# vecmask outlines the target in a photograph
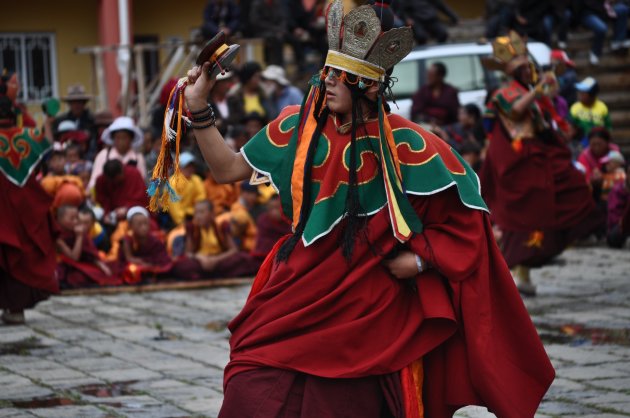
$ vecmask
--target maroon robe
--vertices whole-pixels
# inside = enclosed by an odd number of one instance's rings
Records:
[[[140,243],[131,236],[127,236],[123,238],[131,250],[133,256],[139,258],[150,265],[146,266],[133,264],[127,261],[122,244],[120,248],[118,257],[117,270],[122,279],[126,283],[131,284],[140,282],[144,278],[156,277],[159,275],[164,275],[169,273],[173,265],[173,261],[168,254],[165,244],[152,234],[149,234],[144,242]]]
[[[59,255],[59,262],[57,268],[57,275],[62,286],[69,288],[75,288],[98,285],[101,286],[112,286],[121,284],[121,280],[115,277],[106,275],[95,263],[99,258],[98,251],[90,237],[84,236],[81,254],[79,260],[74,260],[64,255]],[[71,248],[74,246],[76,238],[75,233],[65,231],[61,233],[61,239]]]
[[[285,235],[291,233],[291,224],[283,219],[278,221],[271,218],[267,212],[263,212],[257,219],[256,224],[257,232],[256,243],[251,255],[261,260],[262,261],[272,249],[278,240]]]
[[[410,198],[425,227],[424,232],[413,236],[408,247],[433,267],[411,280],[398,280],[391,275],[381,262],[399,246],[392,233],[388,210],[384,209],[370,218],[366,231],[367,239],[356,240],[352,263],[346,261],[339,247],[339,226],[306,249],[300,240],[287,262],[263,265],[244,309],[229,325],[231,332],[231,360],[224,373],[225,400],[220,417],[240,416],[239,388],[249,385],[264,385],[252,371],[250,381],[244,383],[238,376],[253,370],[270,367],[326,378],[359,378],[396,373],[418,359],[424,359],[424,382],[423,391],[425,416],[433,418],[450,417],[460,407],[471,404],[484,405],[499,416],[528,418],[534,415],[540,401],[554,378],[554,372],[494,239],[488,216],[483,212],[465,208],[453,187],[432,196]],[[261,399],[257,416],[266,416],[278,406]]]
[[[59,292],[59,286],[54,274],[56,264],[53,225],[50,215],[50,206],[53,200],[41,187],[34,175],[30,177],[23,187],[18,187],[7,179],[4,175],[0,174],[0,217],[1,221],[0,246],[0,309],[20,310],[34,306],[37,302],[47,298],[49,294]]]
[[[120,207],[125,207],[130,208],[134,206],[148,207],[149,200],[147,195],[145,182],[137,168],[127,165],[123,165],[123,178],[120,180],[114,180],[107,178],[104,174],[98,177],[95,185],[96,199],[103,208],[106,214]]]
[[[510,268],[520,264],[528,266],[539,266],[560,253],[572,242],[594,232],[603,226],[604,216],[596,207],[583,174],[573,166],[570,151],[556,132],[550,132],[546,141],[539,138],[524,138],[515,144],[497,115],[489,135],[491,139],[480,174],[482,194],[492,213],[492,220],[499,226],[503,233],[501,246],[506,260]],[[526,90],[517,90],[513,83],[505,95],[515,101]],[[551,111],[545,98],[541,98],[541,105],[531,108],[537,111],[533,117],[536,122],[541,107]]]

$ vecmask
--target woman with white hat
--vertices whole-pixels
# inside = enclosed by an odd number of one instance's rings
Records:
[[[118,159],[124,164],[136,166],[143,178],[146,178],[146,167],[144,157],[140,152],[136,152],[135,149],[140,146],[143,140],[143,133],[135,124],[131,117],[122,116],[115,119],[113,123],[103,131],[101,138],[106,147],[99,152],[95,159],[92,173],[88,187],[90,189],[94,187],[97,178],[102,174],[105,163],[112,159]]]

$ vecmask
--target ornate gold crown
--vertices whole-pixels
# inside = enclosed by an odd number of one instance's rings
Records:
[[[521,65],[529,62],[528,52],[526,44],[519,34],[514,31],[510,31],[508,36],[497,37],[492,43],[493,51],[493,56],[482,59],[484,64],[489,69],[501,70],[510,73]]]
[[[413,36],[411,28],[407,27],[393,29],[381,33],[381,22],[372,7],[366,5],[358,7],[352,10],[344,17],[342,0],[335,0],[330,4],[327,14],[327,28],[329,49],[325,65],[334,68],[369,79],[382,82],[387,71],[405,57],[411,50],[413,46]]]

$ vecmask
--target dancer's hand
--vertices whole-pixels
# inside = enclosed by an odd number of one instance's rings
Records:
[[[185,91],[186,106],[192,111],[201,110],[207,106],[207,99],[216,81],[213,79],[211,80],[208,74],[210,67],[210,62],[205,62],[202,67],[196,66],[187,72],[188,84]]]
[[[398,279],[409,279],[415,277],[419,273],[414,252],[405,251],[399,253],[395,258],[391,259],[383,260],[383,263],[392,275]]]

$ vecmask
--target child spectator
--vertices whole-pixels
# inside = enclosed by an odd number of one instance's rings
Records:
[[[625,162],[624,156],[618,151],[612,150],[602,159],[605,171],[602,176],[602,200],[607,200],[609,193],[617,183],[625,183],[626,179]]]
[[[593,77],[588,77],[575,85],[578,95],[578,101],[571,106],[570,112],[570,116],[573,122],[577,124],[581,129],[586,137],[587,136],[594,127],[604,127],[609,130],[611,129],[611,121],[608,109],[605,103],[597,98],[599,87],[597,82]]]
[[[171,217],[175,225],[182,224],[188,216],[188,218],[193,216],[195,204],[200,201],[206,200],[206,192],[203,181],[195,172],[195,158],[191,152],[181,152],[179,161],[181,172],[185,178],[175,184],[172,177],[170,181],[173,188],[179,197],[179,201],[170,204],[169,211]]]
[[[106,147],[98,153],[94,161],[92,176],[89,185],[90,189],[94,187],[97,180],[103,172],[105,164],[109,161],[114,160],[120,160],[123,164],[134,167],[138,170],[142,179],[146,179],[146,167],[143,154],[135,151],[143,142],[143,134],[130,117],[122,116],[115,119],[114,121],[108,128],[104,130],[101,139]]]
[[[59,123],[55,137],[55,142],[57,143],[66,145],[72,143],[77,144],[81,144],[84,149],[84,152],[86,152],[89,145],[90,137],[89,133],[85,131],[79,129],[77,123],[71,120],[64,120]]]
[[[56,242],[59,259],[57,270],[57,275],[61,288],[73,288],[94,285],[116,285],[120,283],[118,279],[114,278],[110,269],[104,262],[100,260],[98,252],[92,241],[88,238],[83,224],[79,223],[77,206],[60,206],[57,212],[57,222],[61,231],[60,235]]]
[[[596,191],[601,188],[603,176],[605,169],[604,157],[606,157],[610,151],[619,151],[619,147],[615,144],[611,144],[611,137],[608,129],[597,127],[591,130],[588,136],[589,146],[582,151],[577,161],[581,170],[585,173],[586,178]]]
[[[109,244],[107,235],[102,225],[97,221],[93,210],[86,206],[84,206],[79,209],[78,217],[79,223],[83,225],[89,239],[90,238],[99,251],[107,251]]]
[[[144,181],[136,168],[128,165],[124,165],[120,160],[114,159],[106,162],[103,170],[103,174],[97,179],[95,188],[96,196],[96,201],[100,204],[104,211],[107,224],[114,225],[120,220],[125,219],[127,208],[135,206],[148,206],[148,199]]]
[[[626,180],[615,185],[609,194],[608,199],[607,240],[609,246],[615,248],[620,248],[624,246],[626,240],[630,234],[630,167],[626,174]]]
[[[132,284],[137,283],[145,279],[169,272],[173,264],[166,250],[164,243],[162,242],[151,233],[151,224],[148,211],[144,208],[139,206],[135,206],[128,210],[127,217],[130,233],[122,239],[119,255],[118,266],[122,279],[125,283]]]
[[[54,198],[51,208],[54,210],[64,205],[79,206],[84,203],[86,196],[83,182],[78,176],[70,175],[65,173],[66,160],[65,151],[57,150],[52,152],[48,161],[48,174],[41,180],[41,186],[48,194]]]

